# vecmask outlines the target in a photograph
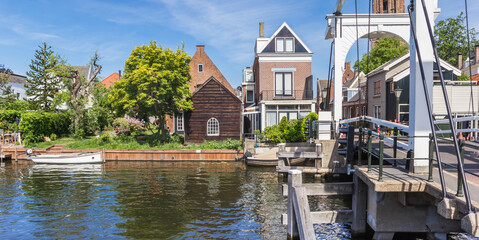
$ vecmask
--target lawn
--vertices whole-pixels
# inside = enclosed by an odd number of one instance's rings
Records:
[[[136,136],[111,136],[103,135],[98,137],[92,136],[82,139],[77,139],[69,137],[60,138],[56,140],[47,142],[30,143],[25,145],[26,148],[46,148],[55,144],[65,144],[67,149],[117,149],[140,150],[163,150],[186,149],[196,150],[199,149],[203,150],[216,149],[242,149],[242,144],[241,140],[234,140],[228,139],[224,141],[206,141],[201,144],[187,145],[182,144],[182,138],[178,136],[171,136],[169,142],[160,142],[157,135],[149,133],[143,141],[138,141]]]

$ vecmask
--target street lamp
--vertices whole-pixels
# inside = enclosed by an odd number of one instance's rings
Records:
[[[397,88],[399,89],[395,89],[394,92],[396,97],[397,107],[397,122],[400,122],[399,115],[400,110],[399,107],[399,101],[401,94],[403,90],[404,89]]]
[[[327,110],[327,104],[329,103],[326,103],[327,99],[326,100],[327,96],[328,90],[329,89],[325,88],[321,90],[322,102],[320,108],[323,110]]]

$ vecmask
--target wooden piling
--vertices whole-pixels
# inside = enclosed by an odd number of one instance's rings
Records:
[[[299,237],[299,234],[297,224],[295,217],[293,202],[293,201],[288,200],[288,204],[287,209],[288,221],[287,219],[288,225],[287,230],[288,238],[291,239]],[[288,173],[288,195],[290,196],[294,196],[294,192],[293,194],[294,188],[292,187],[301,186],[302,182],[302,172],[299,170],[289,170]]]

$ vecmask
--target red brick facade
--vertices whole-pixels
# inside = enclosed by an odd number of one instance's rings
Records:
[[[190,92],[193,93],[197,90],[198,87],[202,85],[212,76],[216,79],[232,92],[236,94],[236,92],[231,86],[216,66],[204,51],[204,45],[197,45],[197,50],[189,64],[190,66],[191,83],[190,84]],[[199,71],[199,67],[200,63],[202,66],[202,72]]]

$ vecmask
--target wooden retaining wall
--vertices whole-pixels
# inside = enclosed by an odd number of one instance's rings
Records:
[[[105,149],[103,155],[104,159],[107,161],[135,161],[139,160],[146,161],[236,161],[243,157],[243,150],[121,150]],[[97,152],[102,150],[94,149],[64,149],[58,150],[38,149],[34,149],[35,152],[39,154],[63,154],[81,152]],[[12,158],[15,159],[15,155],[26,151],[26,148],[2,148],[3,154],[12,154]],[[18,160],[27,160],[24,154],[17,157]]]

